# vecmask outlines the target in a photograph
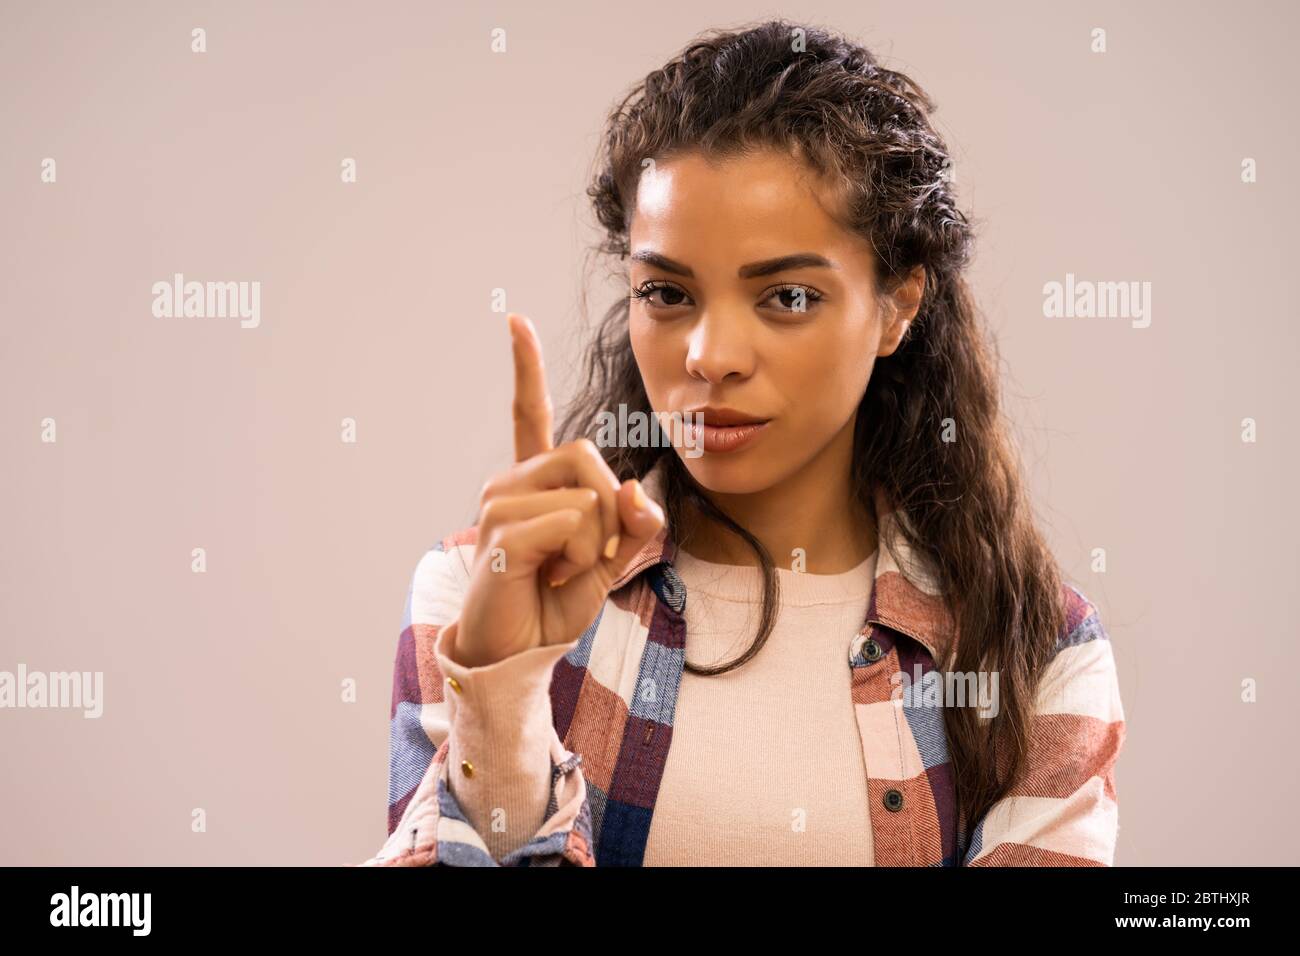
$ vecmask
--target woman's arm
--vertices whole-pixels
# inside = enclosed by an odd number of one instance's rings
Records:
[[[552,724],[549,690],[552,668],[576,642],[535,648],[487,666],[465,667],[455,660],[454,645],[468,562],[455,536],[424,555],[413,576],[395,665],[391,719],[388,823],[389,843],[396,847],[405,839],[404,819],[416,816],[417,794],[427,782],[427,799],[437,799],[435,778],[443,775],[455,818],[461,815],[494,860],[499,861],[530,841],[549,824],[547,809],[553,794],[556,759],[565,753]],[[445,743],[446,775],[433,760]],[[463,761],[472,766],[472,775],[465,772]]]
[[[962,865],[981,866],[1112,866],[1118,829],[1118,808],[1113,769],[1125,738],[1125,723],[1111,643],[1095,608],[1082,593],[1066,585],[1071,620],[1078,622],[1059,643],[1057,652],[1042,679],[1036,699],[1037,711],[1031,728],[1026,775],[1008,795],[991,807],[976,827]]]
[[[425,553],[418,562],[409,587],[395,661],[391,707],[388,812],[388,833],[392,835],[439,747],[447,738],[451,724],[450,705],[432,646],[440,633],[459,613],[466,584],[468,558],[463,552],[467,545],[457,544],[453,535]]]

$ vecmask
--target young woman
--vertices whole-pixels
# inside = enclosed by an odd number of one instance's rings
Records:
[[[629,295],[610,309],[588,354],[590,387],[573,402],[556,442],[536,331],[521,315],[508,316],[516,367],[515,464],[487,481],[475,525],[445,537],[415,568],[395,673],[388,840],[369,865],[1112,865],[1118,821],[1113,769],[1125,728],[1110,645],[1093,604],[1062,576],[1037,529],[1001,415],[992,351],[962,274],[972,252],[972,229],[952,196],[949,153],[927,118],[934,105],[916,84],[841,36],[776,20],[737,32],[712,31],[644,80],[611,115],[591,195],[608,252],[626,266]],[[662,423],[673,444],[599,426],[610,415]]]

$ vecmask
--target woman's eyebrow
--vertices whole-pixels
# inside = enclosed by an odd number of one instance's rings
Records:
[[[752,278],[795,269],[813,267],[835,268],[834,263],[819,254],[806,252],[792,254],[742,266],[738,272],[739,278]]]
[[[688,278],[694,278],[694,273],[690,268],[656,252],[647,250],[643,250],[633,253],[630,257],[632,261],[641,262],[668,272]]]
[[[816,253],[804,252],[779,257],[741,266],[737,275],[742,278],[760,277],[783,271],[812,267],[836,268],[833,262]],[[690,268],[654,251],[643,250],[632,254],[630,259],[688,278],[694,278],[694,273]]]

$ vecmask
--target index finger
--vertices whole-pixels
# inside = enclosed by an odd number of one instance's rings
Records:
[[[530,320],[517,313],[509,313],[507,317],[511,334],[515,373],[515,391],[513,408],[516,462],[521,462],[552,448],[552,405],[545,379],[540,343]]]

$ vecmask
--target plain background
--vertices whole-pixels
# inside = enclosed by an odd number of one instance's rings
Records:
[[[558,402],[575,389],[584,286],[596,315],[619,292],[583,268],[595,232],[584,194],[605,113],[626,89],[704,30],[776,15],[842,30],[914,77],[937,101],[964,208],[979,222],[980,248],[970,277],[1002,348],[1007,394],[1036,503],[1063,567],[1099,606],[1117,652],[1129,737],[1119,764],[1120,864],[1298,864],[1296,748],[1296,342],[1296,11],[1286,3],[826,3],[757,8],[752,3],[558,4],[74,3],[0,5],[0,302],[3,306],[0,382],[0,669],[104,671],[104,713],[97,721],[66,710],[0,710],[0,862],[10,864],[339,864],[366,859],[384,842],[390,682],[406,590],[418,558],[442,535],[471,523],[479,487],[511,458],[510,359],[504,316],[490,309],[493,288],[539,325]],[[178,271],[190,279],[262,282],[261,328],[241,330],[236,319],[154,319],[150,286]],[[1087,280],[1151,282],[1152,325],[1137,330],[1125,319],[1045,319],[1042,286],[1070,273]],[[1108,53],[1090,53],[1092,28],[1107,30]],[[208,573],[191,573],[192,548],[207,549]],[[190,52],[192,28],[207,29],[207,53]],[[492,28],[506,29],[507,53],[489,52]],[[357,159],[358,183],[340,182],[343,158]],[[43,158],[57,160],[57,184],[39,181]],[[39,441],[43,418],[57,420],[57,444]],[[1257,160],[1258,183],[1240,182],[1245,157]],[[1258,702],[1241,702],[1242,680],[1257,680]],[[1257,420],[1258,442],[1240,440],[1245,417]],[[1090,570],[1095,547],[1106,548],[1107,573]],[[355,445],[339,438],[346,417],[358,422]],[[191,832],[192,809],[206,811],[207,832]],[[356,703],[341,700],[343,680],[356,680]]]

